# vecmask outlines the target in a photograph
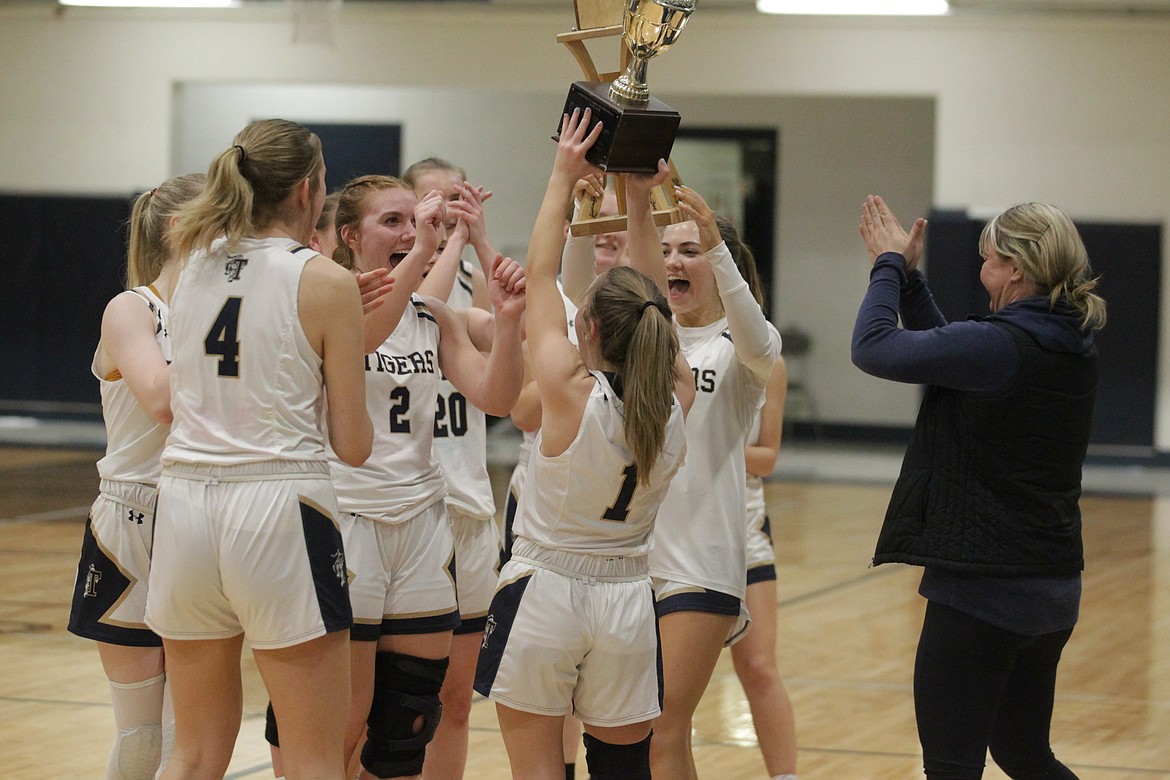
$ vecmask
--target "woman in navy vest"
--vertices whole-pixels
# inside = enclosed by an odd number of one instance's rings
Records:
[[[927,779],[980,779],[988,748],[997,764],[1012,778],[1076,778],[1053,754],[1049,741],[1057,664],[1078,617],[1083,559],[1079,505],[1081,469],[1086,452],[1097,385],[1097,355],[1092,336],[1105,324],[1105,302],[1092,292],[1096,285],[1083,243],[1072,221],[1055,207],[1038,203],[1017,204],[990,221],[982,231],[980,280],[990,295],[990,315],[948,324],[935,305],[918,266],[927,222],[919,218],[907,234],[881,198],[872,196],[864,203],[860,231],[873,265],[869,287],[858,314],[852,340],[852,361],[866,373],[890,380],[927,385],[923,402],[877,544],[874,564],[901,562],[925,567],[919,590],[928,602],[915,665],[915,707]]]

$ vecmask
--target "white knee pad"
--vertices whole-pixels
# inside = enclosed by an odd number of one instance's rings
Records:
[[[107,780],[152,780],[159,767],[162,750],[162,714],[165,676],[160,675],[144,681],[124,684],[111,681],[110,688],[117,732],[107,766]]]
[[[162,744],[162,729],[161,724],[135,726],[129,729],[119,729],[107,768],[107,780],[153,780],[160,763]]]

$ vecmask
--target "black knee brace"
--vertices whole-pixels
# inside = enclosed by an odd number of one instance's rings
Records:
[[[266,713],[265,736],[266,741],[271,745],[275,747],[279,747],[279,741],[278,728],[272,704],[269,702]]]
[[[439,723],[442,710],[439,694],[448,665],[448,659],[428,659],[390,652],[378,652],[376,656],[373,700],[367,722],[367,741],[361,752],[361,763],[366,770],[380,778],[388,778],[417,775],[421,772],[425,755],[425,748],[432,738]],[[423,720],[421,728],[416,729],[415,724],[420,715]]]
[[[606,743],[585,732],[583,739],[586,751],[586,760],[591,780],[650,780],[650,735],[640,742],[627,745],[619,745]]]

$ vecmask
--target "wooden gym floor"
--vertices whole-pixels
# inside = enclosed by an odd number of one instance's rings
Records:
[[[857,780],[900,780],[922,776],[911,694],[912,663],[924,602],[916,593],[918,569],[892,566],[869,569],[868,559],[890,488],[881,478],[864,482],[786,477],[782,468],[767,493],[779,560],[779,664],[797,712],[800,777]],[[0,777],[16,780],[69,777],[102,778],[113,726],[106,684],[93,645],[65,631],[83,523],[96,490],[95,451],[0,446],[0,749]],[[1083,500],[1087,561],[1082,616],[1062,662],[1053,727],[1053,749],[1084,780],[1146,780],[1170,777],[1170,495],[1170,482],[1159,474],[1150,495],[1118,495],[1109,490],[1110,480]],[[745,700],[726,653],[696,715],[694,743],[701,776],[721,780],[766,778]],[[245,659],[245,716],[228,778],[271,778],[267,747],[262,736],[266,697],[251,659]],[[492,705],[478,697],[473,707],[468,780],[501,780],[510,776]],[[1006,776],[990,765],[984,777],[998,780]],[[508,470],[495,466],[494,475],[502,486]]]

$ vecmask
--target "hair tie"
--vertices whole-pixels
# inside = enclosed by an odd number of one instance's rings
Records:
[[[158,189],[157,187],[151,189],[149,193],[149,197],[152,197],[157,193]]]
[[[643,303],[640,311],[640,315],[644,313],[646,309],[652,307],[662,313],[661,307],[653,300],[648,300]],[[663,316],[669,319],[669,315],[663,312]]]
[[[237,144],[232,147],[239,151],[239,156],[238,165],[241,165],[245,163],[247,159],[247,153],[244,147]]]

